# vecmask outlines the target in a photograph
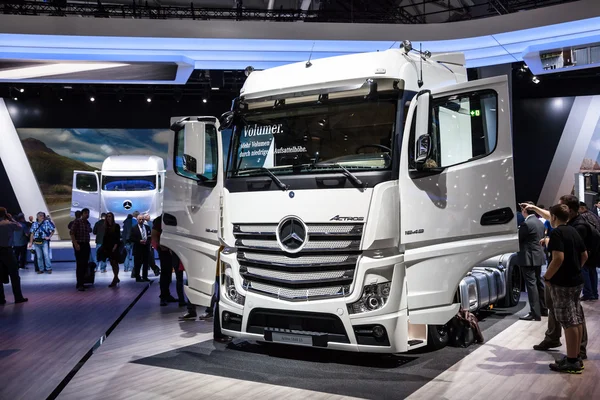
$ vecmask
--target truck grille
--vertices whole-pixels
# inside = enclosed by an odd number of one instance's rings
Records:
[[[238,250],[237,256],[244,287],[247,290],[291,301],[313,300],[319,298],[341,297],[349,295],[360,253],[360,246],[363,230],[363,224],[307,224],[307,242],[300,252],[292,254],[281,250],[276,237],[277,224],[234,224],[234,233]]]

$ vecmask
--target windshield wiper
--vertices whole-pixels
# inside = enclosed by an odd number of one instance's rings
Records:
[[[368,184],[364,183],[355,175],[342,165],[338,163],[326,163],[328,164],[323,163],[325,164],[321,164],[321,166],[331,166],[336,167],[342,170],[343,175],[345,175],[361,192],[365,190]],[[319,165],[314,163],[312,167],[318,167]]]
[[[342,165],[338,163],[333,164],[333,165],[341,169],[346,177],[347,177],[360,189],[358,190],[364,191],[367,185],[362,182],[359,178]]]
[[[267,168],[265,167],[260,167],[256,169],[267,174],[276,184],[281,190],[286,191],[289,189],[289,186],[285,184],[274,174]]]

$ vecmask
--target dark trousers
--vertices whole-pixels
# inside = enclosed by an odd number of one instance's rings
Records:
[[[19,246],[13,247],[14,252],[17,263],[19,268],[24,269],[26,264],[27,250],[27,245],[23,245],[25,246]]]
[[[149,259],[149,244],[144,245],[135,243],[134,246],[134,277],[137,279],[148,279]],[[142,275],[140,277],[140,271]]]
[[[32,253],[34,258],[34,264],[35,270],[36,272],[40,271],[38,261],[36,252],[32,249]]]
[[[545,313],[547,312],[546,302],[544,294],[544,284],[541,277],[541,266],[527,266],[520,268],[523,276],[527,292],[531,310],[531,315],[535,318],[540,318],[542,312]]]
[[[581,271],[584,282],[583,297],[591,299],[599,299],[598,286],[598,276],[596,267],[590,267],[584,266]]]
[[[169,279],[169,284],[172,279],[172,271],[175,270],[176,282],[176,291],[178,298],[180,304],[186,304],[185,296],[184,291],[184,280],[183,271],[181,271],[179,267],[180,261],[179,257],[176,254],[169,252],[169,260],[170,264],[163,264],[161,259],[161,280],[165,269],[168,269]],[[190,309],[189,304],[187,301],[188,309]],[[160,251],[159,254],[160,257]],[[194,310],[195,313],[195,307]]]
[[[77,288],[84,286],[86,273],[90,259],[91,249],[89,242],[78,242],[80,249],[79,251],[75,250],[76,266],[76,272]]]
[[[171,297],[170,289],[170,285],[172,281],[172,256],[170,250],[161,250],[159,247],[158,254],[161,268],[160,279],[160,299],[167,299]]]
[[[1,275],[8,275],[11,283],[14,297],[15,300],[19,300],[23,298],[20,282],[20,279],[17,262],[15,258],[14,253],[10,247],[0,247],[0,267]],[[0,301],[5,302],[4,284],[0,278]]]
[[[556,320],[554,312],[553,301],[550,293],[550,289],[547,284],[544,292],[545,300],[548,310],[548,325],[544,340],[548,342],[555,343],[559,342],[561,337],[561,326]],[[587,355],[587,347],[588,337],[586,325],[584,317],[583,332],[580,350],[580,356]]]

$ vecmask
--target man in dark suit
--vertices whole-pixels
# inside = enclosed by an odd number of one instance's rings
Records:
[[[136,282],[151,282],[148,278],[149,260],[149,255],[151,240],[151,232],[149,227],[144,223],[146,219],[140,214],[137,218],[137,225],[132,227],[130,235],[130,240],[133,244],[134,256],[134,275],[136,279]],[[140,270],[142,270],[142,276],[140,276]]]
[[[525,221],[519,228],[519,233],[518,231],[520,250],[518,254],[518,262],[526,287],[531,311],[526,315],[519,318],[523,320],[532,320],[541,321],[541,316],[547,316],[548,312],[543,294],[544,292],[544,285],[541,276],[541,267],[545,262],[545,257],[543,248],[540,242],[544,237],[545,231],[544,225],[537,217],[534,210],[526,208],[527,204],[534,205],[531,201],[521,206]]]

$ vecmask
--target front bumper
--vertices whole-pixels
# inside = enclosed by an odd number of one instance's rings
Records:
[[[219,317],[223,333],[233,337],[257,341],[272,341],[273,332],[294,336],[298,335],[312,337],[312,346],[345,351],[377,353],[395,353],[404,352],[409,349],[409,325],[407,315],[403,264],[401,255],[378,259],[362,258],[358,265],[351,294],[345,297],[306,301],[288,301],[253,292],[244,292],[235,254],[223,254],[220,259],[233,267],[236,290],[245,296],[244,306],[231,302],[221,290],[219,306]],[[348,305],[359,299],[365,284],[371,284],[374,275],[389,275],[392,283],[388,302],[379,310],[349,315]],[[369,338],[368,332],[375,326],[383,327],[385,331],[385,340]],[[225,313],[241,316],[241,323],[228,324],[222,319]]]

